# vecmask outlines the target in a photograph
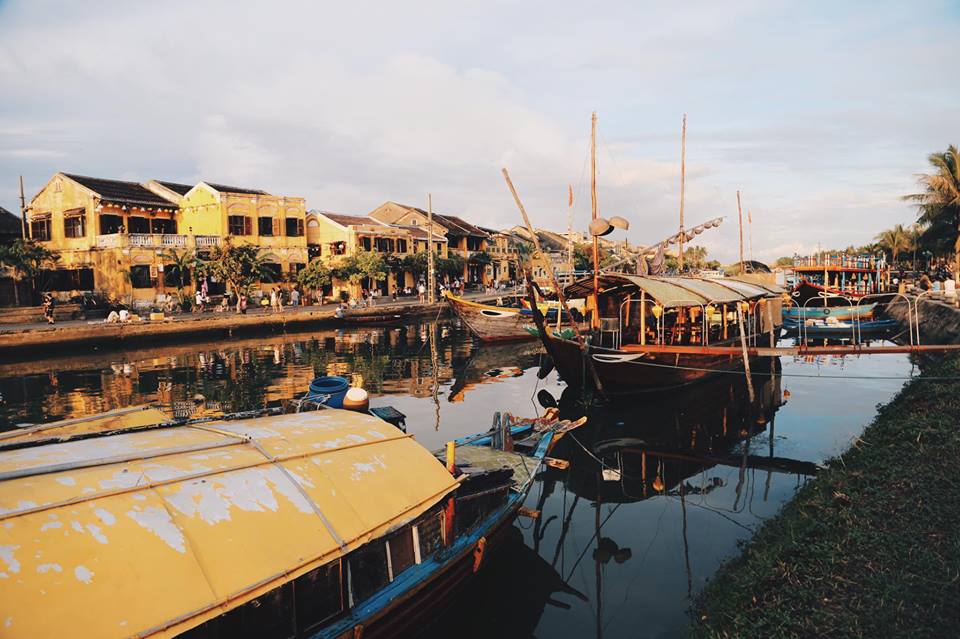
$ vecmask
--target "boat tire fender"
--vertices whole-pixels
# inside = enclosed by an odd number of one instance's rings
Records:
[[[824,307],[823,312],[824,315],[826,316],[830,315],[830,311],[829,307]]]

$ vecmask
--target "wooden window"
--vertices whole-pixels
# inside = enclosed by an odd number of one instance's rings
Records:
[[[394,252],[394,240],[391,238],[376,238],[375,243],[376,248],[377,252],[386,253],[390,253]]]
[[[138,289],[143,289],[154,288],[154,284],[151,275],[151,267],[148,265],[135,265],[130,267],[130,277],[133,288]]]
[[[396,253],[407,253],[407,239],[396,239]]]
[[[64,218],[64,236],[67,238],[81,238],[85,236],[85,231],[84,216],[71,216]]]
[[[349,566],[350,586],[353,604],[365,601],[389,583],[389,577],[386,547],[383,542],[371,542],[350,555]]]
[[[297,626],[300,633],[310,630],[325,621],[344,611],[344,590],[341,577],[341,563],[336,561],[304,574],[295,580],[294,585],[295,593]]]
[[[270,217],[258,217],[258,234],[261,236],[274,236],[274,218]]]
[[[151,233],[158,234],[177,234],[177,225],[175,220],[163,218],[155,218],[150,220]]]
[[[103,214],[99,216],[100,222],[100,235],[106,235],[115,234],[120,232],[123,226],[123,218],[119,216],[110,214]]]
[[[364,251],[370,251],[372,246],[370,237],[360,237],[360,245]]]
[[[31,234],[31,238],[37,241],[50,241],[52,237],[51,219],[47,218],[48,219],[32,220],[30,226]]]
[[[252,235],[252,218],[245,216],[228,216],[228,231],[230,235],[244,236],[248,235]]]
[[[388,546],[390,554],[391,563],[391,577],[394,579],[406,569],[415,564],[416,561],[414,548],[413,531],[412,527],[407,527],[388,539]]]
[[[282,268],[280,263],[267,262],[263,265],[265,270],[264,277],[261,281],[264,282],[279,282],[282,278]]]
[[[302,237],[304,234],[304,220],[299,218],[286,218],[285,222],[286,228],[286,236],[291,237]]]
[[[419,544],[419,553],[422,560],[434,555],[444,547],[443,536],[442,513],[435,512],[422,519],[417,525],[417,529]]]

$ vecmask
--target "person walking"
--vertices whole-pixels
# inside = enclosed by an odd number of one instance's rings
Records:
[[[420,303],[425,303],[425,298],[426,288],[421,281],[418,286],[418,297]]]
[[[55,322],[54,312],[55,314],[56,301],[51,293],[45,293],[43,300],[43,314],[48,324],[53,325]]]
[[[195,293],[195,307],[194,311],[201,313],[204,311],[204,299],[203,295],[202,290],[198,289]]]
[[[300,293],[297,288],[292,288],[290,295],[290,306],[298,306],[300,302]]]
[[[278,295],[278,291],[276,287],[273,287],[270,292],[269,304],[270,304],[271,313],[277,313]]]

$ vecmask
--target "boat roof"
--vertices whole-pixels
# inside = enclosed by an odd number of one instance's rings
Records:
[[[170,422],[171,418],[158,409],[145,405],[138,405],[114,410],[91,416],[69,419],[0,433],[0,449],[57,440],[62,440],[110,431],[127,430]]]
[[[31,637],[59,635],[65,618],[92,636],[172,637],[280,585],[416,518],[457,486],[455,481],[436,458],[402,431],[368,414],[332,410],[155,428],[21,447],[0,452],[0,614],[6,637]]]
[[[631,289],[645,292],[664,307],[700,306],[712,303],[729,303],[766,297],[783,292],[777,288],[731,278],[702,278],[682,276],[642,276],[618,273],[603,273],[598,278],[601,292],[610,292],[618,288],[628,293]],[[565,290],[567,297],[583,297],[593,292],[593,280],[591,276],[570,284]]]

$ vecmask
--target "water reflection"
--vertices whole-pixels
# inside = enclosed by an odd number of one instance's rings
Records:
[[[360,383],[373,395],[396,395],[429,399],[440,386],[450,386],[444,393],[447,401],[460,403],[472,388],[522,374],[522,368],[534,365],[537,351],[534,347],[512,351],[479,350],[457,320],[414,322],[403,326],[333,330],[204,344],[154,347],[118,352],[80,354],[0,365],[0,431],[24,422],[39,423],[86,415],[135,404],[153,403],[178,412],[201,397],[207,407],[231,413],[275,405],[301,396],[312,378],[319,375],[344,375]]]

